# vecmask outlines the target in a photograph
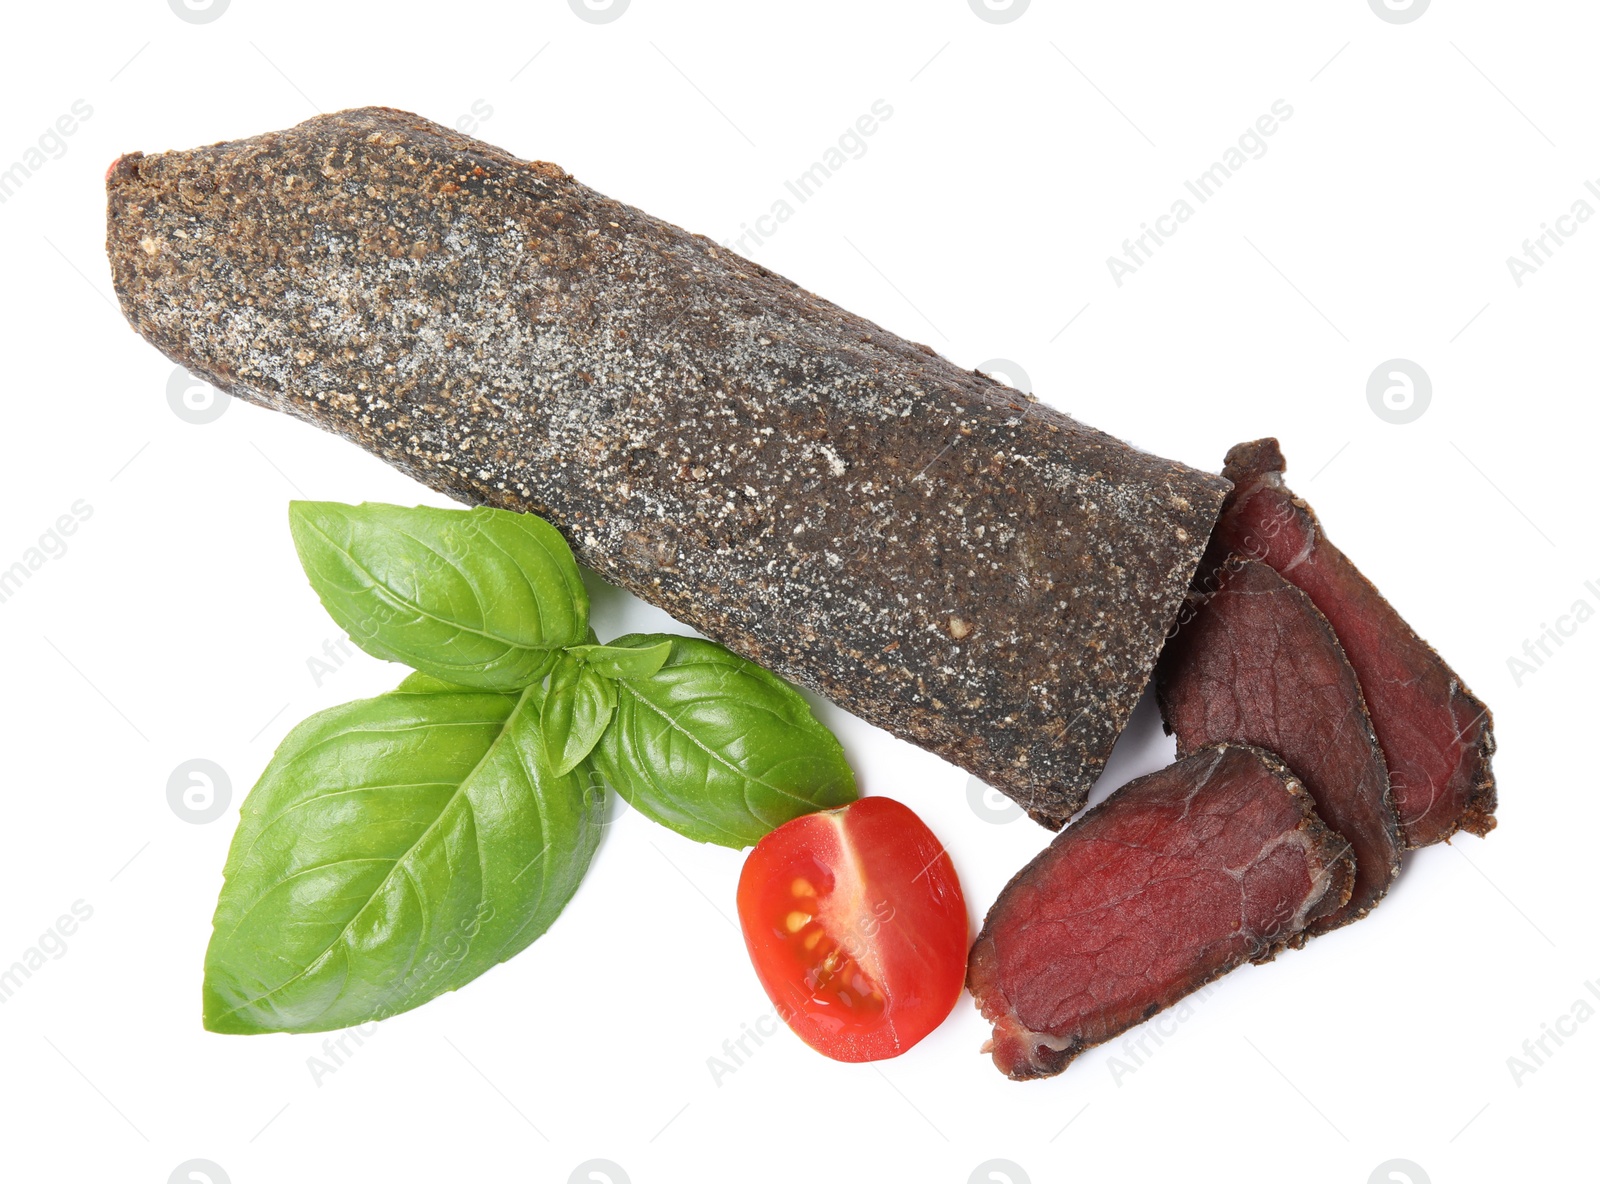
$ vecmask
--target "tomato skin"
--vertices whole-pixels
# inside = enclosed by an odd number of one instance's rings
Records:
[[[737,899],[741,926],[756,973],[781,1018],[808,1046],[837,1061],[858,1062],[884,1059],[904,1053],[939,1025],[954,1007],[963,989],[969,943],[967,909],[952,862],[935,836],[909,808],[888,797],[866,797],[836,810],[810,814],[789,822],[764,837],[748,855],[741,874]]]

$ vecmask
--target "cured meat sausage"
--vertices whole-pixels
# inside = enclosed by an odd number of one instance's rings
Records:
[[[1303,927],[1345,905],[1354,875],[1347,844],[1318,820],[1308,794],[1280,762],[1256,748],[1219,744],[1126,785],[1062,833],[1008,884],[990,911],[969,958],[968,987],[995,1033],[987,1049],[1000,1069],[1015,1080],[1054,1075],[1085,1049],[1111,1039],[1247,960],[1266,961],[1287,946],[1304,943]]]
[[[1490,760],[1495,748],[1490,711],[1326,536],[1310,507],[1287,489],[1282,476],[1285,463],[1275,438],[1237,445],[1227,455],[1224,474],[1236,483],[1215,533],[1219,544],[1268,564],[1306,593],[1330,623],[1358,677],[1389,774],[1403,839],[1409,848],[1446,840],[1460,829],[1483,836],[1495,826],[1496,790]]]
[[[455,499],[536,513],[560,528],[583,563],[733,649],[979,775],[1052,827],[1078,810],[1145,684],[1228,489],[1225,480],[1139,451],[837,307],[714,243],[591,190],[552,164],[531,163],[405,112],[373,107],[316,118],[287,131],[185,152],[123,156],[108,173],[108,250],[120,306],[136,329],[174,361],[235,396],[293,414],[351,440]]]
[[[1401,848],[1385,764],[1371,726],[1357,678],[1329,624],[1306,595],[1265,564],[1233,557],[1214,568],[1215,590],[1196,592],[1202,603],[1164,650],[1156,675],[1158,696],[1167,728],[1177,734],[1180,756],[1220,740],[1257,745],[1279,756],[1310,792],[1320,817],[1353,847],[1355,883],[1347,904],[1309,925],[1307,933],[1318,934],[1362,917],[1382,898],[1399,872]]]

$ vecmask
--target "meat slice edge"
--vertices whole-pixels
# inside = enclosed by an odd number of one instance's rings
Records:
[[[1343,905],[1352,889],[1353,867],[1347,844],[1317,817],[1308,793],[1280,761],[1256,747],[1227,744],[1210,747],[1124,786],[1068,828],[1012,879],[991,908],[969,958],[968,986],[982,1014],[995,1026],[988,1050],[1000,1070],[1016,1080],[1053,1076],[1085,1050],[1113,1038],[1245,961],[1267,961],[1286,946],[1303,944],[1305,925]]]
[[[1213,538],[1231,550],[1266,563],[1307,594],[1328,619],[1358,677],[1386,764],[1404,842],[1413,848],[1440,842],[1462,829],[1483,837],[1495,826],[1496,788],[1490,761],[1495,748],[1490,711],[1338,548],[1328,541],[1309,505],[1289,491],[1283,480],[1285,462],[1275,438],[1236,445],[1227,455],[1223,474],[1235,483]]]
[[[1349,901],[1307,926],[1308,935],[1322,933],[1363,917],[1385,894],[1399,872],[1402,847],[1386,768],[1356,676],[1327,620],[1306,595],[1265,564],[1232,556],[1213,568],[1215,589],[1197,592],[1195,612],[1170,641],[1156,672],[1157,695],[1168,731],[1177,733],[1180,756],[1219,741],[1241,742],[1267,749],[1283,760],[1311,794],[1320,818],[1351,845],[1356,876]]]

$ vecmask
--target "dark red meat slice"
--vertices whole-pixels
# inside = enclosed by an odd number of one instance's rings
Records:
[[[1067,829],[1009,883],[991,909],[970,956],[967,985],[995,1032],[987,1048],[999,1069],[1016,1080],[1054,1075],[1085,1049],[1111,1039],[1247,960],[1267,961],[1285,946],[1302,944],[1305,924],[1344,905],[1354,876],[1347,845],[1317,818],[1308,794],[1282,764],[1261,749],[1219,744],[1126,785]]]
[[[1308,933],[1321,933],[1361,917],[1380,900],[1399,871],[1401,848],[1385,764],[1370,723],[1357,679],[1330,625],[1305,594],[1265,564],[1234,557],[1212,570],[1215,591],[1197,590],[1197,609],[1169,643],[1157,669],[1157,691],[1167,728],[1177,734],[1180,756],[1221,740],[1264,747],[1280,757],[1313,796],[1319,816],[1353,846],[1356,879],[1348,902],[1308,926]]]
[[[1406,623],[1378,591],[1324,535],[1311,508],[1286,488],[1281,474],[1286,466],[1275,438],[1237,445],[1227,455],[1224,473],[1235,484],[1213,538],[1231,550],[1265,562],[1306,593],[1328,619],[1358,677],[1388,769],[1403,839],[1409,848],[1438,842],[1463,829],[1481,836],[1495,827],[1496,788],[1489,760],[1495,749],[1491,714],[1435,652]]]

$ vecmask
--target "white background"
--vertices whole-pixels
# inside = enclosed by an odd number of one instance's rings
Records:
[[[2,568],[82,498],[93,514],[0,610],[5,672],[0,967],[12,963],[80,899],[94,914],[0,1009],[0,1178],[165,1182],[182,1161],[210,1159],[235,1183],[385,1179],[565,1181],[582,1161],[612,1160],[631,1181],[965,1181],[987,1160],[1007,1159],[1011,1184],[1089,1179],[1367,1181],[1386,1160],[1413,1160],[1412,1182],[1591,1179],[1600,1022],[1587,1021],[1520,1080],[1507,1064],[1600,980],[1595,922],[1593,729],[1600,622],[1586,622],[1518,686],[1507,661],[1581,599],[1600,609],[1600,562],[1593,523],[1598,219],[1518,287],[1505,260],[1600,181],[1592,64],[1600,17],[1592,4],[1439,0],[1414,24],[1386,23],[1364,1],[1034,5],[1012,24],[986,23],[962,0],[770,5],[639,0],[614,24],[586,24],[561,0],[440,4],[238,0],[213,24],[187,24],[158,0],[8,6],[0,115],[0,169],[82,98],[94,113],[0,208],[5,354]],[[379,1026],[333,1074],[312,1079],[321,1037],[218,1037],[200,1028],[200,961],[238,803],[289,726],[312,711],[392,686],[398,671],[359,653],[317,686],[307,664],[337,632],[298,573],[284,518],[290,497],[443,503],[345,442],[243,403],[198,426],[168,408],[169,364],[128,330],[113,304],[103,249],[103,170],[120,151],[178,148],[285,127],[316,112],[381,102],[454,123],[479,105],[477,135],[718,240],[732,240],[879,98],[894,115],[753,257],[965,365],[1010,358],[1047,402],[1154,451],[1214,469],[1231,442],[1275,433],[1329,531],[1496,711],[1501,828],[1418,853],[1375,915],[1272,964],[1227,976],[1159,1046],[1105,1045],[1045,1083],[1009,1083],[976,1051],[987,1032],[969,1001],[912,1053],[876,1066],[833,1065],[783,1031],[717,1084],[706,1062],[768,1010],[731,921],[739,853],[697,846],[624,811],[579,895],[545,939],[467,988]],[[824,706],[868,789],[910,803],[950,847],[976,923],[1003,883],[1049,836],[1025,820],[995,824],[968,801],[967,774]],[[1245,167],[1120,288],[1105,263],[1281,98],[1295,113]],[[1366,404],[1367,375],[1396,356],[1431,374],[1434,401],[1415,423],[1385,423]],[[191,825],[167,806],[168,774],[198,756],[228,770],[233,803],[217,823]],[[1101,788],[1163,763],[1170,751],[1146,705]],[[653,609],[596,588],[600,633],[667,624]]]

